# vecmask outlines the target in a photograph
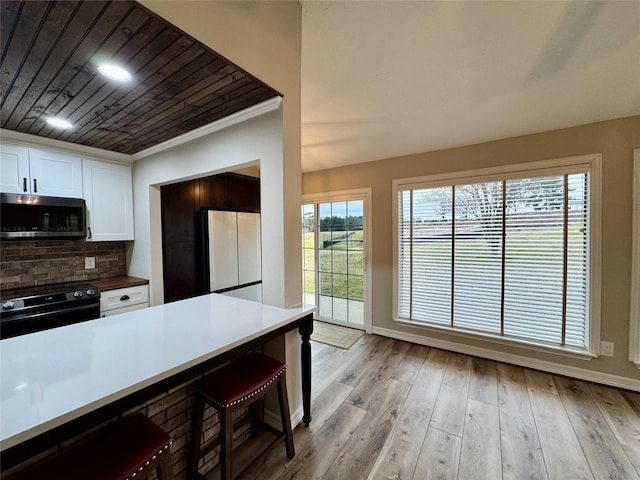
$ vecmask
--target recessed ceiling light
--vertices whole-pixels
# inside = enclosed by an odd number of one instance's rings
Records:
[[[127,81],[131,79],[131,76],[128,71],[121,67],[113,64],[103,64],[98,67],[98,70],[100,73],[108,78],[119,81]]]
[[[60,118],[54,117],[50,117],[46,120],[49,125],[50,125],[55,128],[64,129],[69,129],[73,127],[71,123],[66,120]]]

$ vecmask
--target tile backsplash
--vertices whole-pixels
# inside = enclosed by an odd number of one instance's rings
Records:
[[[35,241],[3,241],[0,245],[0,290],[12,288],[32,286],[63,282],[85,281],[122,275],[126,275],[126,242],[89,242],[74,240],[37,240]],[[85,269],[85,257],[95,257],[95,269]]]

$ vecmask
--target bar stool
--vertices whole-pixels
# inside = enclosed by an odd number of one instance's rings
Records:
[[[260,353],[251,353],[215,371],[192,385],[194,396],[194,404],[187,470],[189,479],[206,479],[198,470],[198,463],[201,457],[213,449],[216,443],[215,438],[201,446],[203,421],[205,404],[213,407],[219,412],[220,422],[220,462],[221,480],[232,480],[232,443],[233,423],[232,412],[234,408],[253,403],[260,399],[275,386],[277,387],[283,433],[288,458],[293,458],[295,454],[288,403],[285,376],[286,364]]]
[[[135,480],[145,478],[155,469],[158,480],[174,480],[170,450],[171,439],[167,433],[144,416],[138,413],[108,425],[100,430],[88,440],[63,450],[59,453],[18,473],[12,480],[31,480],[54,479],[77,480]]]

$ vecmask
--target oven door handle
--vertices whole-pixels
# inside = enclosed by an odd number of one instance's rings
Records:
[[[60,308],[34,313],[23,312],[23,314],[12,316],[7,316],[1,319],[2,324],[11,323],[18,321],[24,321],[37,320],[44,317],[56,315],[64,313],[65,314],[70,314],[99,307],[99,302],[90,302],[80,305],[76,305],[70,308]]]
[[[17,336],[33,333],[44,330],[53,329],[64,326],[83,322],[100,318],[99,309],[99,302],[92,301],[79,305],[75,305],[69,308],[57,308],[47,311],[43,311],[21,312],[13,316],[7,315],[0,317],[0,340]]]

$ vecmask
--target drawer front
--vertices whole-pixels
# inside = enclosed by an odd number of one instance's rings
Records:
[[[100,307],[102,313],[113,309],[148,303],[149,299],[148,290],[148,285],[144,285],[140,286],[130,287],[106,291],[101,291]]]
[[[110,310],[102,311],[101,313],[101,317],[107,317],[120,314],[149,307],[149,303],[138,303],[140,304],[131,305],[119,308],[115,308]]]

